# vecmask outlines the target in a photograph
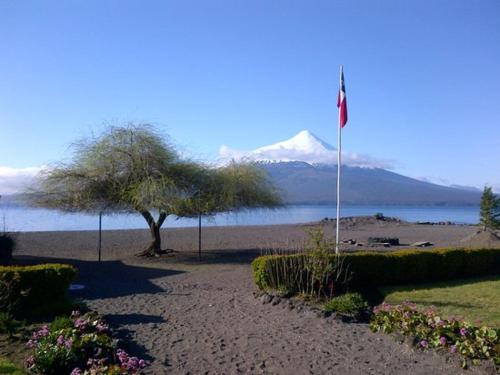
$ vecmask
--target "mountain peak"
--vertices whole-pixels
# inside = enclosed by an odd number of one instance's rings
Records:
[[[243,151],[233,150],[224,145],[220,147],[219,154],[223,160],[242,159],[267,162],[304,162],[310,164],[322,164],[335,165],[337,162],[337,149],[324,141],[308,130],[302,130],[294,136],[286,140],[275,143],[271,145],[261,147],[251,151]],[[383,161],[379,161],[369,156],[353,153],[348,153],[343,151],[343,160],[346,165],[370,168],[385,168],[390,164]]]
[[[308,130],[302,130],[290,139],[267,146],[261,147],[253,151],[252,153],[260,154],[264,154],[269,151],[278,150],[304,153],[311,154],[321,154],[336,150],[336,149],[319,138]],[[309,161],[307,160],[297,159],[296,161]]]

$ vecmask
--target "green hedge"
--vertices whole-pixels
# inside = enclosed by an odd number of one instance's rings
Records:
[[[392,252],[359,252],[342,254],[338,257],[334,255],[329,256],[331,264],[342,262],[342,274],[340,280],[348,280],[349,285],[354,287],[365,286],[399,285],[403,284],[447,280],[466,277],[500,274],[500,249],[437,249],[433,250],[407,250]],[[308,278],[304,265],[310,261],[310,254],[295,254],[293,255],[278,255],[262,256],[255,259],[252,264],[254,280],[260,289],[284,289],[297,292],[305,289],[303,284]]]
[[[61,264],[42,264],[44,265],[26,266],[0,266],[0,311],[7,311],[15,316],[34,317],[60,313],[65,311],[69,305],[69,300],[67,296],[67,291],[70,284],[76,277],[77,271],[73,266]]]

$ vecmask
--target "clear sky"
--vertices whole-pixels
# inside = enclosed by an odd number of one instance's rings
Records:
[[[308,129],[332,145],[336,144],[336,103],[339,64],[344,64],[349,114],[349,122],[343,134],[345,149],[392,161],[396,172],[415,177],[423,177],[449,184],[482,186],[485,182],[500,187],[500,6],[499,0],[367,1],[216,0],[140,1],[115,0],[43,1],[0,0],[0,167],[19,168],[35,167],[53,162],[67,156],[67,146],[72,140],[101,129],[103,122],[138,121],[154,123],[184,148],[200,158],[214,160],[221,145],[248,150],[289,138],[303,129]]]

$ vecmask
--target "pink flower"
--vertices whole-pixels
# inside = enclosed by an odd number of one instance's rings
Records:
[[[420,346],[423,348],[427,348],[428,346],[428,342],[426,340],[422,340],[421,342],[420,340]]]
[[[460,329],[460,335],[462,336],[466,336],[468,333],[467,329],[463,327]]]
[[[25,361],[27,367],[29,368],[33,367],[35,363],[34,358],[33,356],[29,356]]]
[[[65,340],[63,335],[59,335],[56,341],[57,345],[61,346],[65,344]]]
[[[442,346],[443,344],[443,346],[447,344],[447,340],[446,337],[442,336],[440,338],[440,342]]]
[[[86,320],[82,318],[79,318],[75,320],[74,324],[75,328],[77,328],[81,330],[82,332],[87,326],[87,322]]]
[[[31,339],[27,342],[26,346],[30,348],[32,348],[36,347],[37,343],[38,343],[37,340]]]
[[[71,348],[73,344],[73,340],[70,338],[66,340],[64,344],[67,349],[71,349]]]
[[[451,353],[455,353],[457,351],[457,347],[456,345],[452,345],[450,348],[450,351]]]
[[[45,337],[49,335],[49,329],[47,325],[45,325],[35,334],[39,337]]]
[[[77,367],[78,368],[74,368],[71,373],[70,375],[82,375],[82,371]]]
[[[122,349],[118,349],[117,352],[117,356],[119,360],[122,365],[126,363],[128,360],[128,354],[124,351]]]
[[[99,332],[103,332],[107,330],[108,328],[108,326],[102,323],[98,323],[96,326],[96,330]]]

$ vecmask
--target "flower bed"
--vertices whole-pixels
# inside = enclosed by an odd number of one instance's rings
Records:
[[[454,319],[443,319],[431,308],[423,312],[416,309],[415,304],[407,303],[396,305],[390,305],[385,303],[374,309],[374,315],[371,322],[370,327],[374,332],[397,333],[414,338],[414,343],[423,350],[435,348],[453,353],[460,353],[463,357],[462,366],[467,367],[467,359],[470,359],[473,363],[477,363],[481,360],[492,360],[496,366],[500,366],[500,330],[484,326],[476,327],[465,321]]]
[[[45,325],[33,333],[27,344],[32,350],[32,354],[26,361],[27,369],[34,373],[50,375],[71,374],[71,375],[96,374],[118,375],[127,374],[140,374],[147,364],[144,360],[129,356],[126,352],[118,348],[116,343],[107,324],[95,313],[87,313],[83,315],[76,311],[68,318],[58,318],[49,326]]]

